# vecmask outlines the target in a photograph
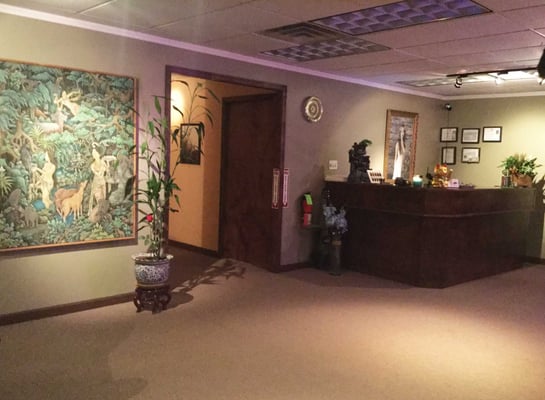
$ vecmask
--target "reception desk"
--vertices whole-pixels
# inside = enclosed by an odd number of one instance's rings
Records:
[[[388,185],[356,184],[341,182],[326,182],[326,187],[330,192],[333,205],[346,207],[349,230],[343,240],[342,264],[347,268],[420,287],[441,288],[507,271],[521,267],[525,256],[526,238],[530,212],[534,209],[535,189],[455,189],[399,187]]]

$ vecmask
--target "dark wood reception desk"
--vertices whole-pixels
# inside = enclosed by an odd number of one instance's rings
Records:
[[[356,184],[341,182],[326,182],[326,187],[330,192],[333,205],[346,207],[349,230],[343,239],[342,264],[346,268],[421,287],[441,288],[511,270],[522,266],[525,255],[525,245],[530,211],[534,209],[535,189],[455,189],[399,187],[388,185]]]

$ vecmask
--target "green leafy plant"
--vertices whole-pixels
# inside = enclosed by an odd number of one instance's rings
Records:
[[[187,108],[183,110],[173,105],[173,108],[181,115],[181,124],[178,131],[181,148],[178,162],[181,162],[181,159],[190,159],[192,149],[185,147],[184,143],[188,138],[191,132],[195,131],[200,139],[204,138],[205,134],[205,125],[203,120],[207,120],[212,127],[214,122],[212,111],[199,100],[213,100],[219,104],[220,100],[213,91],[205,86],[203,82],[198,82],[193,86],[188,82],[183,80],[175,79],[171,83],[179,83],[185,90],[187,94]],[[202,153],[202,149],[198,150]]]
[[[197,82],[193,88],[188,81],[181,80],[172,80],[172,83],[180,83],[187,90],[188,96],[188,106],[185,111],[173,106],[179,112],[182,117],[182,123],[194,123],[204,125],[202,121],[203,117],[207,119],[212,126],[213,124],[213,115],[210,109],[205,105],[199,102],[199,100],[214,100],[219,103],[219,99],[213,91],[205,86],[203,82]]]
[[[1,165],[0,167],[0,197],[4,197],[8,195],[13,185],[13,179],[9,176],[6,174],[5,170]]]
[[[167,257],[166,251],[168,239],[168,212],[178,212],[180,207],[180,200],[177,192],[181,189],[175,180],[175,171],[182,161],[180,156],[174,159],[170,165],[168,156],[171,142],[179,148],[185,132],[180,128],[171,129],[162,105],[165,98],[154,95],[154,102],[155,116],[150,116],[142,130],[143,135],[138,150],[138,158],[141,162],[142,167],[139,171],[145,177],[145,185],[139,185],[136,194],[136,201],[140,217],[138,221],[138,231],[145,230],[145,234],[141,237],[148,249],[148,256],[152,259],[162,259]],[[203,87],[203,83],[197,83],[196,88],[192,90],[190,85],[184,81],[179,81],[186,85],[192,96],[188,108],[185,112],[173,104],[171,108],[181,115],[183,123],[193,123],[199,126],[197,133],[200,139],[205,135],[205,126],[203,121],[192,122],[196,118],[204,117],[213,125],[213,115],[206,105],[194,103],[199,99],[205,100],[209,98],[201,92],[212,94],[214,99],[219,100],[211,90]],[[173,198],[175,205],[170,202]]]
[[[531,158],[527,157],[526,154],[520,153],[516,153],[504,159],[501,163],[499,167],[502,168],[504,175],[513,175],[515,176],[526,175],[533,178],[537,175],[537,169],[542,165],[537,163],[537,157]]]

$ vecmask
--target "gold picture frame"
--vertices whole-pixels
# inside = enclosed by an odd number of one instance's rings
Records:
[[[385,140],[384,161],[383,174],[386,180],[391,182],[398,178],[410,180],[414,174],[416,148],[418,125],[418,114],[414,113],[388,109],[387,114]]]
[[[0,169],[0,253],[17,251],[74,250],[93,246],[102,247],[137,243],[136,208],[133,189],[138,163],[133,150],[137,144],[136,100],[138,83],[132,77],[60,67],[5,60],[0,60],[0,73],[4,78],[4,84],[0,86],[0,103],[4,105],[0,118]]]

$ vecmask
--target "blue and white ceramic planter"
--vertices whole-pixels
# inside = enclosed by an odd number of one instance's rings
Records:
[[[173,257],[172,255],[168,254],[165,259],[152,259],[148,253],[140,253],[132,256],[135,264],[135,275],[138,285],[148,286],[161,285],[167,284],[169,276],[170,266],[170,262]]]

